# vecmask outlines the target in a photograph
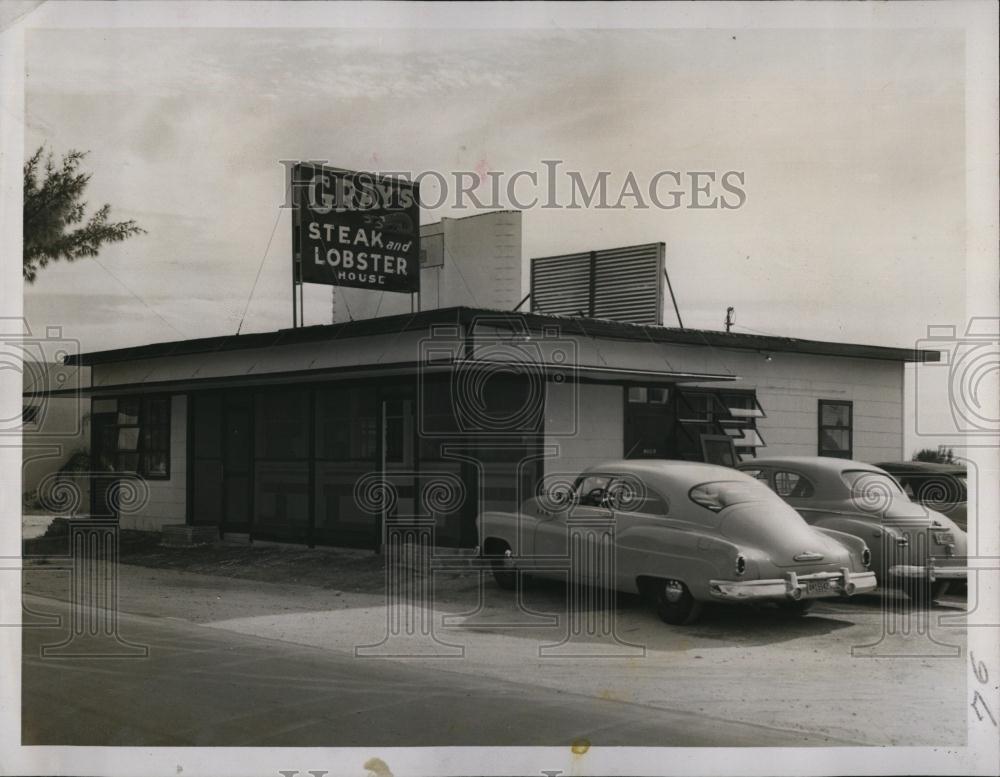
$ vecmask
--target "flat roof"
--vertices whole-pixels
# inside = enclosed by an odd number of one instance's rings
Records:
[[[283,329],[272,332],[220,336],[164,342],[67,356],[64,363],[84,366],[133,360],[256,348],[267,348],[337,339],[396,333],[427,328],[434,325],[469,325],[482,318],[484,324],[495,325],[507,322],[532,332],[539,332],[558,326],[561,334],[613,339],[805,354],[875,359],[904,362],[936,362],[941,358],[938,351],[813,340],[767,335],[632,324],[608,320],[462,307],[451,307],[347,322]]]

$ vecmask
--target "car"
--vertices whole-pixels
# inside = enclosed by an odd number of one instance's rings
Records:
[[[947,517],[910,500],[900,484],[887,472],[873,465],[857,461],[830,457],[791,456],[760,458],[741,463],[738,469],[766,484],[815,527],[837,530],[864,539],[873,553],[872,567],[881,587],[903,587],[909,594],[933,600],[946,592],[951,582],[965,583],[968,573],[966,564],[967,534]]]
[[[551,484],[512,512],[486,511],[477,518],[482,555],[488,560],[498,586],[513,589],[518,575],[562,578],[567,574],[589,585],[645,595],[664,622],[680,626],[697,620],[706,602],[741,603],[775,603],[790,614],[805,614],[815,599],[849,596],[876,588],[875,576],[868,568],[872,556],[864,540],[835,530],[812,527],[765,485],[732,468],[698,462],[650,459],[611,461],[588,469],[573,479]],[[602,556],[602,550],[612,550],[613,557]]]
[[[883,462],[874,465],[894,476],[911,500],[945,515],[963,530],[967,532],[967,471],[964,466],[930,462],[908,461],[906,462]]]

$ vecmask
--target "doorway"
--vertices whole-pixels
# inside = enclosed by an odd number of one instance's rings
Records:
[[[252,396],[248,393],[205,393],[191,396],[192,416],[191,426],[193,459],[191,471],[193,481],[190,523],[197,525],[217,525],[222,533],[249,533],[252,513],[253,413]]]

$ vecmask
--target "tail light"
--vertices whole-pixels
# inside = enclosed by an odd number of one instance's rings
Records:
[[[746,558],[741,554],[736,557],[735,571],[738,576],[742,576],[746,570]]]
[[[871,563],[871,552],[869,548],[865,547],[862,552],[861,557],[862,563],[865,568],[869,567]]]

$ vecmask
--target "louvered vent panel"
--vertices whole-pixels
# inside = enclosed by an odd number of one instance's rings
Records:
[[[532,312],[568,316],[586,315],[596,318],[639,324],[662,325],[663,277],[663,243],[650,244],[559,256],[537,258],[532,261],[531,272]]]

